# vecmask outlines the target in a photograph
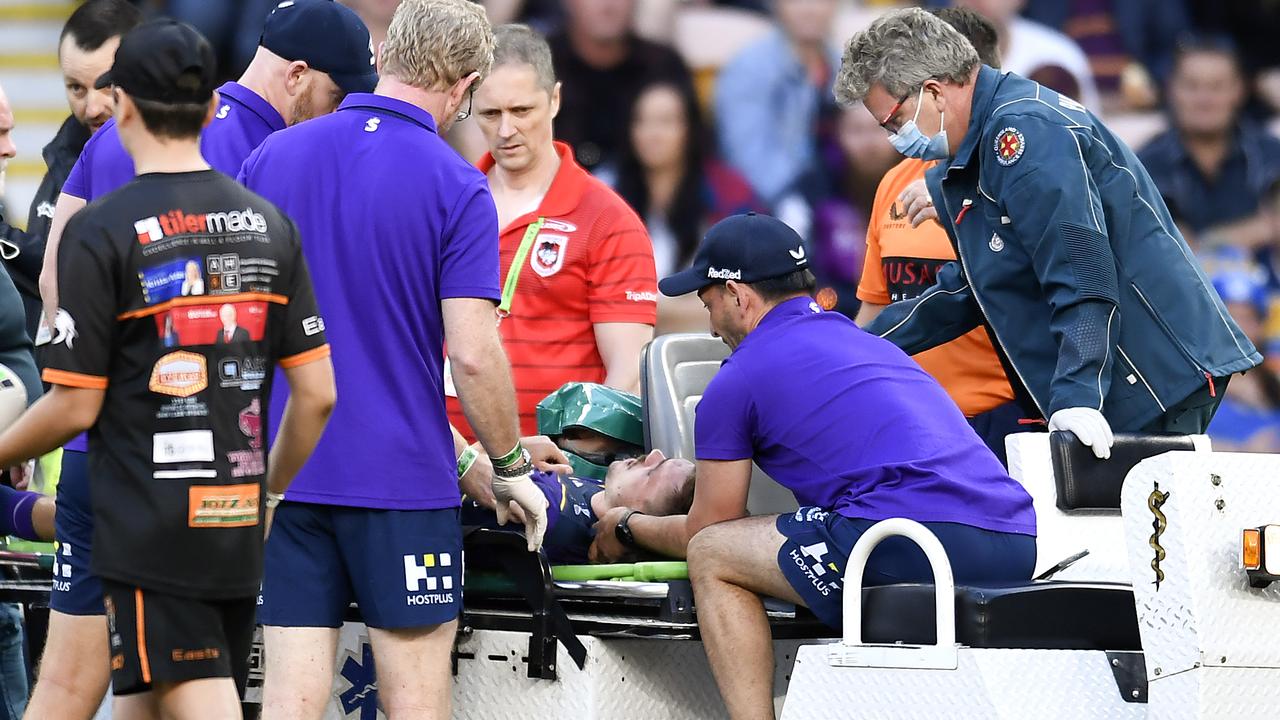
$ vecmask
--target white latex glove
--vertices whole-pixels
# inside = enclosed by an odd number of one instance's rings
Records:
[[[1111,452],[1111,448],[1114,443],[1113,433],[1108,422],[1100,412],[1090,407],[1063,408],[1053,413],[1048,422],[1048,430],[1071,431],[1082,443],[1091,448],[1098,459],[1109,459]]]
[[[547,524],[547,498],[532,481],[529,473],[513,478],[502,478],[495,474],[492,481],[492,488],[496,504],[495,509],[499,525],[505,525],[510,514],[509,503],[513,502],[523,509],[525,517],[524,529],[529,551],[534,553],[541,547]]]

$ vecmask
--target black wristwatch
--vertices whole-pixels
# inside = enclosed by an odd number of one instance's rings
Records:
[[[628,548],[635,549],[639,547],[629,526],[629,521],[633,515],[640,514],[645,514],[633,509],[624,514],[621,519],[615,527],[615,535],[619,542]]]

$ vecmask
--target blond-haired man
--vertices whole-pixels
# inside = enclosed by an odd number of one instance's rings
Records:
[[[463,407],[494,467],[493,489],[501,522],[512,500],[524,510],[530,549],[538,547],[546,520],[546,498],[528,478],[533,465],[518,439],[514,391],[494,320],[494,304],[499,297],[497,215],[483,175],[455,154],[438,134],[469,113],[470,93],[492,65],[494,34],[480,6],[463,0],[407,0],[398,7],[378,55],[379,84],[373,94],[350,94],[334,114],[274,134],[246,161],[240,179],[284,209],[299,224],[329,337],[333,337],[339,392],[345,396],[316,452],[277,511],[268,545],[260,620],[266,627],[265,718],[320,718],[329,699],[337,634],[351,599],[359,604],[376,660],[380,703],[388,717],[447,718],[450,713],[450,650],[461,605],[462,565],[457,466],[444,406],[442,373],[444,339]]]

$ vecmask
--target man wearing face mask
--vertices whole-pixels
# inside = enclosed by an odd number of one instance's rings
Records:
[[[867,234],[867,251],[857,297],[862,301],[856,321],[865,327],[890,303],[913,299],[933,285],[938,269],[957,258],[946,233],[938,222],[924,182],[925,172],[938,163],[908,156],[882,178],[876,193]],[[1025,430],[1018,422],[1025,417],[985,328],[978,327],[953,341],[915,355],[914,359],[942,385],[976,431],[1002,462],[1006,462],[1005,436]],[[931,11],[960,31],[974,46],[983,64],[997,68],[1000,64],[997,32],[991,23],[973,11],[960,8],[945,8]]]
[[[849,41],[835,88],[843,104],[862,102],[891,134],[896,148],[911,157],[944,161],[927,173],[929,195],[960,259],[939,269],[935,285],[913,300],[887,307],[867,328],[912,354],[946,343],[984,324],[1012,372],[1009,377],[1028,411],[1046,419],[1051,430],[1070,430],[1100,458],[1109,458],[1114,432],[1203,432],[1215,412],[1229,377],[1261,363],[1261,356],[1231,318],[1189,250],[1145,169],[1127,146],[1078,102],[1011,73],[1004,75],[981,64],[972,44],[945,22],[921,9],[889,12]]]

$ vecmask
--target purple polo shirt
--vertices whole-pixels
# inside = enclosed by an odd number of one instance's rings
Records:
[[[229,82],[218,88],[220,103],[213,120],[201,135],[201,152],[213,168],[232,177],[236,177],[245,158],[270,134],[285,127],[285,121],[268,102],[249,89],[234,82]],[[134,164],[122,145],[115,123],[111,120],[89,139],[63,187],[62,192],[91,202],[135,179]]]
[[[444,406],[442,299],[449,298],[500,298],[497,214],[485,178],[439,137],[431,114],[397,99],[370,94],[351,94],[335,113],[274,133],[245,162],[240,179],[249,188],[273,202],[297,223],[331,346],[339,400],[320,443],[287,492],[289,500],[333,505],[408,510],[455,507],[460,504],[455,457]],[[272,431],[283,413],[288,385],[278,380],[271,408]]]
[[[269,103],[251,90],[235,82],[228,82],[219,88],[220,104],[213,120],[201,133],[201,152],[213,168],[235,178],[246,157],[270,134],[285,127],[285,121]],[[90,202],[121,187],[135,178],[134,163],[120,141],[117,126],[112,118],[88,140],[62,188],[62,192]],[[87,434],[81,434],[65,445],[66,449],[83,452],[88,452]]]
[[[842,314],[824,312],[808,298],[793,298],[773,308],[733,352],[709,384],[696,410],[695,453],[698,460],[754,460],[770,477],[793,492],[799,504],[819,507],[848,517],[878,520],[900,516],[923,522],[953,522],[995,531],[1035,535],[1035,518],[1030,495],[1008,475],[939,384],[893,344],[864,332]]]

